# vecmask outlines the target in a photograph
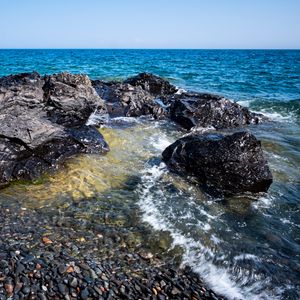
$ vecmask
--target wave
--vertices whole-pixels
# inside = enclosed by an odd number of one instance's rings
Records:
[[[143,221],[149,224],[156,230],[169,232],[173,240],[172,247],[179,246],[183,249],[182,264],[188,265],[203,278],[210,288],[229,299],[278,299],[283,292],[280,287],[274,289],[271,296],[265,289],[268,283],[263,280],[270,280],[267,278],[259,280],[257,277],[254,281],[251,274],[241,273],[234,275],[229,267],[215,263],[221,256],[208,246],[200,239],[196,239],[192,235],[185,233],[183,229],[175,223],[172,217],[173,212],[171,206],[169,211],[162,209],[162,202],[169,202],[168,196],[163,190],[159,184],[164,180],[164,175],[168,174],[167,169],[163,162],[158,165],[153,165],[147,164],[141,175],[141,182],[137,190],[139,200],[138,204],[142,212],[142,217]],[[241,260],[259,260],[259,258],[251,254],[242,254],[234,258],[234,262]],[[220,243],[219,239],[210,238],[214,244]],[[205,222],[201,222],[200,227],[205,231]],[[206,218],[208,226],[211,218]],[[187,218],[185,211],[183,218]],[[177,215],[177,220],[182,217]]]
[[[272,120],[279,121],[283,121],[294,122],[300,120],[300,99],[293,99],[295,100],[283,101],[276,101],[260,100],[246,101],[244,106],[248,106],[251,110],[262,113],[267,116]],[[239,102],[243,105],[245,102]]]

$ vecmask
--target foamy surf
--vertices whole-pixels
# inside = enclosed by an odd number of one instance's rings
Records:
[[[182,265],[188,265],[203,278],[210,288],[229,299],[267,299],[278,299],[281,292],[279,287],[275,294],[270,295],[264,291],[264,282],[260,281],[253,281],[252,275],[242,273],[238,274],[238,278],[232,273],[232,269],[221,265],[215,265],[213,261],[222,261],[217,258],[226,259],[226,253],[218,253],[205,245],[202,240],[195,240],[192,236],[188,235],[182,230],[174,224],[170,217],[173,214],[171,205],[167,210],[162,210],[161,203],[169,201],[166,194],[159,186],[160,183],[168,173],[167,169],[164,163],[159,163],[161,164],[152,166],[147,164],[141,175],[141,182],[137,189],[139,200],[138,204],[142,212],[142,219],[149,224],[156,230],[169,232],[173,240],[172,247],[179,246],[184,250],[182,261]],[[260,260],[256,255],[249,254],[241,254],[233,258],[233,262],[244,260]],[[208,223],[215,218],[205,211],[203,214]],[[205,224],[200,222],[202,228],[209,230],[211,225],[209,223]],[[213,235],[212,242],[216,245],[220,242],[219,238]],[[252,284],[247,284],[251,280]],[[192,203],[192,206],[196,203]]]

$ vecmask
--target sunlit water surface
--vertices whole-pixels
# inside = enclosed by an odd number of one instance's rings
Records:
[[[210,197],[184,179],[170,173],[161,161],[161,153],[171,143],[186,133],[170,122],[128,118],[113,119],[100,130],[112,149],[106,156],[90,155],[80,155],[70,159],[56,173],[48,175],[33,183],[18,183],[0,191],[0,202],[10,201],[27,209],[42,208],[62,211],[77,209],[76,216],[83,219],[108,217],[110,222],[119,226],[126,226],[131,219],[131,225],[142,223],[154,231],[167,232],[166,239],[171,236],[172,240],[168,247],[182,247],[182,263],[189,265],[204,278],[213,289],[231,299],[300,299],[300,118],[300,109],[299,51],[263,51],[145,50],[27,50],[0,50],[0,71],[2,75],[35,69],[43,74],[67,70],[78,73],[86,73],[93,78],[121,79],[142,71],[148,71],[165,77],[175,84],[189,89],[219,93],[270,117],[271,121],[261,125],[247,128],[260,139],[275,180],[267,194],[237,196],[221,200]],[[77,203],[86,203],[79,212]]]

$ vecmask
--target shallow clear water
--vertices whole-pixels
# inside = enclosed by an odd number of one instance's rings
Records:
[[[274,177],[274,182],[267,194],[233,197],[220,201],[209,197],[183,179],[169,173],[159,157],[163,149],[185,133],[175,125],[161,121],[125,118],[115,120],[100,130],[110,145],[112,151],[104,157],[90,155],[71,158],[58,173],[48,176],[33,184],[23,183],[15,184],[0,192],[0,201],[16,200],[18,204],[28,208],[41,207],[64,210],[75,209],[74,203],[86,203],[77,213],[80,218],[101,218],[108,213],[110,221],[121,226],[127,226],[128,220],[132,220],[131,226],[143,221],[153,230],[169,232],[173,240],[171,247],[180,246],[184,250],[182,260],[193,267],[215,290],[231,298],[256,299],[300,299],[300,118],[300,51],[290,51],[186,50],[0,50],[0,75],[35,70],[43,74],[65,71],[88,74],[91,78],[120,79],[145,71],[166,77],[173,83],[184,88],[221,94],[255,110],[266,114],[273,120],[265,124],[248,128],[261,140]]]

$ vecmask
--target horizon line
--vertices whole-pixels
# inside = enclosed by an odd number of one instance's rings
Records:
[[[23,48],[19,47],[21,48],[0,48],[0,50],[300,50],[300,48],[104,48],[106,47],[100,48]]]

